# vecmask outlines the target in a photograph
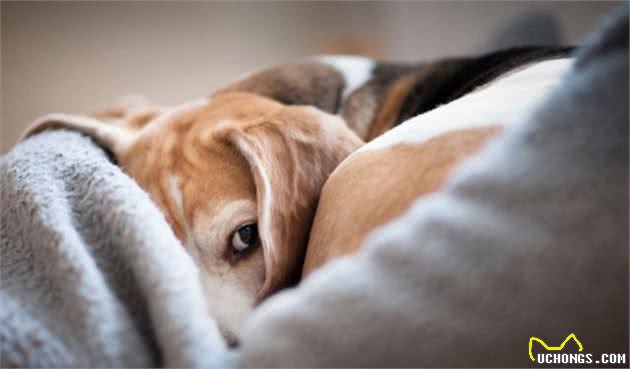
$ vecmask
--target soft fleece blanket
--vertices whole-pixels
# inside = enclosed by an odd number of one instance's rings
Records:
[[[215,351],[224,347],[213,320],[208,315],[196,268],[170,229],[160,212],[144,192],[109,159],[104,152],[83,135],[67,131],[51,131],[33,137],[22,143],[1,160],[2,198],[0,260],[1,279],[0,300],[0,367],[149,367],[162,365],[208,367],[215,366]]]
[[[300,287],[274,296],[253,313],[241,338],[242,347],[229,356],[206,309],[198,272],[149,198],[89,140],[73,132],[45,132],[22,143],[1,160],[0,172],[2,176],[0,353],[2,366],[194,366],[198,367],[255,366],[530,366],[526,345],[530,336],[542,337],[552,346],[574,332],[589,352],[628,352],[628,23],[627,7],[579,53],[575,69],[546,105],[492,143],[484,152],[460,169],[445,190],[415,204],[408,213],[376,233],[357,256],[333,262],[308,278]]]

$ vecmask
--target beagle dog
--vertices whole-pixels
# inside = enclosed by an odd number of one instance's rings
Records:
[[[90,136],[111,153],[117,164],[145,190],[161,210],[176,235],[200,268],[210,310],[228,344],[236,344],[242,323],[255,304],[278,289],[295,282],[299,277],[312,221],[322,184],[338,163],[361,144],[361,140],[346,126],[342,119],[309,106],[289,106],[258,95],[242,92],[227,92],[171,108],[156,107],[137,99],[128,100],[117,106],[88,116],[61,114],[51,114],[37,120],[27,132],[26,137],[50,128],[69,128]]]
[[[445,85],[417,85],[422,87],[420,91],[409,90],[401,105],[376,108],[376,118],[367,131],[367,138],[391,127],[399,120],[407,118],[406,112],[414,110],[405,106],[428,106],[429,110],[419,109],[419,113],[374,139],[346,158],[331,175],[323,188],[312,229],[303,270],[303,278],[334,258],[355,253],[370,233],[400,215],[418,198],[439,190],[455,167],[461,162],[475,153],[508,125],[521,119],[534,109],[560,81],[563,75],[571,68],[572,61],[563,51],[550,57],[528,61],[524,64],[511,64],[499,73],[477,70],[481,83],[463,93],[450,93],[425,91],[433,87],[438,90]],[[439,106],[427,103],[426,95],[452,96]],[[396,110],[395,119],[378,119],[387,108]],[[391,92],[382,99],[387,102],[397,92]],[[435,78],[427,75],[418,78]]]

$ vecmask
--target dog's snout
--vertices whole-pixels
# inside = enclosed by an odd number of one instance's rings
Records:
[[[237,348],[239,345],[239,340],[235,337],[225,337],[228,348],[232,348],[230,349]]]
[[[219,330],[224,339],[226,344],[230,349],[237,348],[239,345],[239,340],[237,336],[233,332],[228,329],[226,329],[223,325],[219,325]]]

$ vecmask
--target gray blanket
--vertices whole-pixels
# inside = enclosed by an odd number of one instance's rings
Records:
[[[357,256],[329,264],[295,289],[271,298],[255,311],[242,336],[242,347],[234,354],[227,354],[208,311],[195,267],[150,199],[89,140],[75,133],[60,131],[40,134],[15,147],[0,163],[2,177],[0,327],[0,366],[52,367],[57,366],[173,366],[224,367],[232,364],[247,366],[440,366],[470,365],[489,366],[528,366],[527,343],[529,336],[541,336],[553,346],[572,331],[582,340],[587,352],[628,352],[628,26],[627,15],[593,39],[579,57],[575,70],[541,110],[496,140],[486,151],[462,168],[444,191],[414,205],[411,211],[375,235]]]
[[[160,212],[143,191],[114,164],[110,162],[104,152],[85,137],[73,132],[57,131],[37,135],[20,144],[1,160],[2,198],[1,228],[0,353],[2,367],[64,367],[85,366],[110,367],[185,366],[214,367],[215,351],[223,346],[215,325],[208,315],[196,267],[177,240]]]

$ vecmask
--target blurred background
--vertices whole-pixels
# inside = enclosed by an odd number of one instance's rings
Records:
[[[17,137],[34,118],[49,112],[84,112],[105,106],[118,96],[130,93],[141,94],[160,104],[172,105],[205,95],[248,71],[314,54],[330,53],[361,54],[394,61],[419,61],[452,55],[473,54],[511,45],[552,43],[577,44],[617,2],[583,2],[513,1],[489,2],[476,1],[408,2],[59,2],[11,2],[1,1],[1,91],[0,152],[4,153],[14,144]]]

